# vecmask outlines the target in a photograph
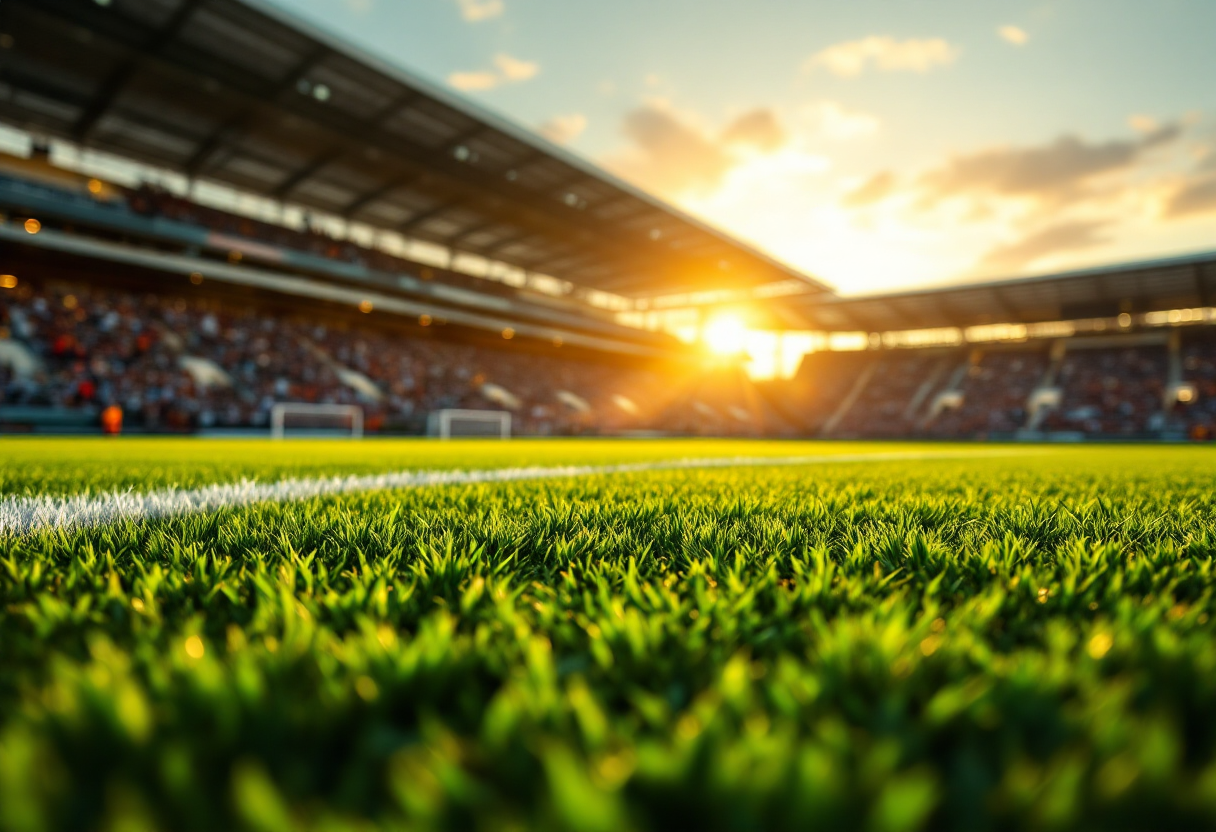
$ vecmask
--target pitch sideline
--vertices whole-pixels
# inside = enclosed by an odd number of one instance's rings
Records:
[[[475,470],[403,471],[372,475],[288,479],[270,483],[248,480],[189,489],[169,488],[141,494],[129,491],[98,495],[46,496],[12,496],[0,498],[0,537],[28,534],[47,529],[75,529],[88,528],[126,520],[136,521],[250,505],[255,503],[297,501],[320,496],[377,490],[580,477],[669,470],[812,465],[861,462],[937,460],[1025,455],[1025,450],[898,452],[780,457],[732,457],[686,459],[594,466],[525,467]]]

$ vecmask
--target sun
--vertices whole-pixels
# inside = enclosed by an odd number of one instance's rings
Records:
[[[702,332],[702,341],[707,348],[715,354],[725,356],[737,355],[745,350],[748,333],[748,329],[740,318],[732,314],[722,314],[711,318],[704,326]]]

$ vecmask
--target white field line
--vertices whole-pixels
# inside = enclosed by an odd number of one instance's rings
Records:
[[[781,457],[736,457],[685,459],[596,466],[529,467],[474,470],[404,471],[373,475],[289,479],[271,483],[251,480],[186,489],[170,488],[147,493],[115,492],[100,495],[46,496],[12,496],[0,498],[0,537],[26,534],[45,529],[86,528],[126,520],[136,521],[266,502],[296,501],[329,494],[345,494],[375,490],[589,476],[668,470],[740,467],[817,465],[839,463],[929,460],[1024,455],[1025,451],[995,450],[981,451],[897,452]]]

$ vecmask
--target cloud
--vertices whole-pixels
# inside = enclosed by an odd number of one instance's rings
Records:
[[[834,101],[820,101],[806,107],[803,111],[809,129],[816,135],[835,140],[846,140],[865,137],[877,134],[880,124],[879,119],[867,113],[851,111]]]
[[[1111,224],[1107,221],[1078,220],[1062,222],[1034,232],[1016,242],[998,246],[989,251],[980,262],[980,267],[992,270],[1019,271],[1051,256],[1094,247],[1109,242],[1109,237],[1105,232]]]
[[[1143,133],[1152,133],[1160,130],[1160,124],[1156,119],[1150,116],[1141,114],[1135,114],[1128,118],[1128,124],[1137,131]]]
[[[449,75],[448,80],[449,84],[459,90],[467,92],[489,90],[498,86],[501,80],[497,73],[489,71],[478,71],[474,72],[454,72]]]
[[[897,183],[896,177],[889,171],[883,171],[873,176],[860,186],[846,194],[842,200],[843,206],[851,208],[860,208],[867,207],[881,201],[895,192]]]
[[[810,58],[803,67],[807,71],[824,68],[836,75],[843,77],[855,77],[870,68],[886,71],[907,71],[924,73],[937,66],[949,65],[957,59],[958,50],[943,39],[911,39],[900,41],[888,36],[871,36],[863,39],[836,44],[825,49]]]
[[[1174,192],[1166,202],[1164,216],[1169,219],[1179,219],[1212,213],[1216,213],[1216,175],[1209,174],[1188,182]]]
[[[493,60],[496,69],[450,73],[448,83],[456,89],[467,92],[491,90],[503,84],[525,81],[535,77],[540,71],[539,63],[517,59],[501,52]]]
[[[539,131],[543,136],[556,144],[562,145],[571,142],[585,131],[588,121],[586,116],[580,113],[554,116],[539,127]]]
[[[1118,140],[1096,143],[1073,136],[1064,136],[1047,145],[1021,148],[998,148],[955,157],[943,166],[924,175],[920,183],[929,202],[961,195],[990,195],[1044,199],[1057,199],[1075,193],[1100,176],[1130,169],[1151,150],[1177,139],[1181,131],[1176,125],[1170,125],[1133,140]]]
[[[711,190],[720,184],[734,161],[724,147],[700,130],[688,124],[664,105],[652,103],[635,109],[626,114],[622,126],[623,133],[633,144],[632,150],[616,161],[626,175],[655,191],[666,194],[679,194],[692,191],[703,192]]]
[[[504,53],[500,53],[493,59],[504,80],[514,82],[529,80],[538,74],[540,67],[536,62],[517,59]]]
[[[750,148],[763,152],[773,152],[783,146],[787,140],[786,133],[773,112],[767,109],[755,109],[737,118],[722,132],[721,140],[723,144]]]
[[[469,22],[479,22],[501,16],[505,10],[504,0],[456,0],[463,19]]]
[[[998,28],[998,33],[1001,38],[1012,45],[1019,46],[1025,45],[1029,40],[1029,36],[1027,32],[1019,27],[1014,25],[1006,25]]]

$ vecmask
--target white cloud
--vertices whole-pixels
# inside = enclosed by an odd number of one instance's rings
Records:
[[[539,63],[517,59],[502,52],[494,58],[495,70],[453,72],[448,77],[448,83],[456,89],[467,92],[491,90],[503,84],[526,81],[536,76],[540,70]]]
[[[930,202],[961,196],[990,195],[1034,200],[1049,205],[1072,199],[1086,198],[1092,194],[1095,181],[1105,176],[1124,174],[1138,169],[1151,152],[1175,142],[1181,136],[1181,128],[1172,123],[1134,139],[1120,139],[1097,142],[1068,134],[1048,143],[1024,147],[997,147],[954,156],[944,165],[923,175],[920,182]]]
[[[573,113],[553,117],[540,126],[539,131],[543,136],[556,144],[566,144],[574,140],[585,131],[588,121],[586,116],[580,113]]]
[[[498,86],[501,78],[494,72],[488,71],[477,71],[475,72],[452,72],[447,79],[450,85],[461,91],[480,91],[492,89]]]
[[[759,108],[738,116],[722,131],[719,141],[722,146],[754,151],[760,153],[772,153],[786,144],[788,137],[784,128],[773,111],[769,109]]]
[[[849,110],[837,102],[828,100],[814,103],[804,108],[803,115],[810,132],[828,139],[847,140],[871,136],[878,132],[880,122],[878,118],[868,113]]]
[[[536,76],[540,68],[536,62],[517,59],[504,53],[500,53],[494,58],[494,62],[505,81],[514,82],[528,80]]]
[[[456,0],[463,19],[469,22],[479,22],[501,16],[505,10],[504,0]]]
[[[886,71],[897,71],[926,72],[937,66],[949,65],[957,59],[958,50],[943,39],[911,39],[900,41],[888,36],[872,36],[862,39],[833,45],[811,57],[803,67],[809,72],[821,67],[841,77],[855,77],[870,68]]]
[[[999,36],[1007,42],[1016,46],[1021,46],[1026,44],[1029,40],[1029,36],[1027,32],[1018,26],[1012,25],[1005,25],[998,29]]]
[[[1151,133],[1156,131],[1160,128],[1160,124],[1157,119],[1147,115],[1137,114],[1130,117],[1128,122],[1131,127],[1141,133]]]

